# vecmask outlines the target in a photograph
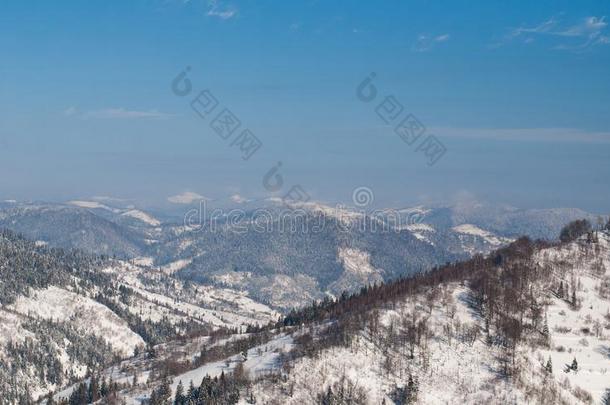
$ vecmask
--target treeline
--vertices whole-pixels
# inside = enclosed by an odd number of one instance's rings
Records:
[[[169,358],[163,360],[156,363],[153,368],[152,379],[164,378],[168,376],[181,374],[189,370],[195,369],[209,363],[220,361],[232,356],[240,354],[245,358],[247,358],[248,349],[267,343],[273,336],[270,331],[262,328],[255,328],[256,332],[244,335],[243,337],[228,341],[223,344],[213,345],[214,341],[222,338],[231,336],[236,334],[238,330],[228,330],[214,331],[213,338],[207,346],[203,346],[199,354],[192,360],[184,360],[180,361]],[[149,355],[156,356],[153,348]]]
[[[546,346],[549,342],[549,331],[545,316],[545,310],[549,296],[555,295],[576,307],[579,302],[574,281],[562,279],[568,275],[565,269],[537,263],[534,259],[534,254],[542,249],[565,244],[581,237],[579,243],[584,256],[597,252],[597,235],[585,222],[577,221],[567,225],[562,232],[564,241],[560,242],[533,241],[525,236],[487,256],[477,255],[468,260],[437,267],[427,272],[379,285],[365,287],[355,294],[344,294],[336,300],[328,298],[304,308],[291,311],[276,327],[326,323],[314,335],[306,334],[300,337],[292,356],[314,356],[323,349],[334,346],[349,346],[355,336],[363,331],[386,352],[394,351],[413,358],[417,350],[424,350],[431,332],[427,324],[427,311],[418,311],[402,314],[400,324],[385,328],[379,326],[378,312],[382,309],[393,309],[408,296],[419,296],[430,309],[436,304],[443,302],[444,286],[450,283],[460,283],[469,287],[472,308],[481,315],[484,327],[466,325],[451,334],[470,344],[482,337],[487,344],[499,346],[503,354],[499,359],[499,371],[509,377],[518,371],[519,365],[516,359],[517,346],[527,340],[528,344]],[[393,367],[387,364],[388,372]]]
[[[175,395],[173,397],[170,386],[170,382],[166,377],[159,387],[152,391],[149,404],[153,405],[233,405],[238,403],[240,398],[240,391],[249,385],[249,381],[244,371],[242,362],[236,366],[234,372],[226,375],[223,370],[219,376],[213,378],[207,375],[202,379],[201,384],[196,388],[191,380],[189,387],[186,391],[181,380],[177,386]]]
[[[47,405],[85,405],[95,403],[99,401],[105,404],[119,404],[120,402],[117,394],[122,386],[114,381],[110,378],[102,377],[94,373],[89,376],[88,380],[79,384],[71,393],[67,399],[54,400],[52,396],[47,399]]]

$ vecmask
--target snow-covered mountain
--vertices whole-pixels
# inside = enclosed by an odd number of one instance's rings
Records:
[[[193,341],[188,356],[195,355],[194,367],[183,368],[165,379],[150,373],[145,365],[138,370],[149,377],[148,385],[138,384],[121,391],[119,396],[131,404],[161,395],[198,398],[203,388],[217,384],[236,390],[238,396],[226,403],[260,403],[307,404],[330,403],[368,404],[394,403],[443,404],[458,401],[468,404],[534,403],[539,404],[597,404],[610,397],[610,234],[600,232],[595,236],[563,244],[535,244],[524,238],[484,258],[479,257],[461,263],[444,266],[425,275],[367,289],[358,294],[335,301],[326,301],[290,314],[280,323],[262,332],[234,336],[219,342]],[[363,255],[350,255],[356,258],[349,263],[370,272]],[[216,347],[216,356],[196,355],[198,346],[206,353]]]
[[[128,217],[122,217],[120,210],[107,207],[95,202],[77,201],[67,204],[23,203],[4,204],[0,209],[0,229],[9,229],[23,235],[32,240],[40,241],[55,247],[70,249],[80,249],[91,253],[113,255],[124,257],[136,257],[142,255],[146,246],[146,241],[151,238],[150,231],[145,227],[129,226],[128,222],[134,218]]]
[[[334,344],[294,360],[282,380],[259,380],[252,389],[258,402],[315,403],[329,393],[339,397],[338,388],[361,395],[359,403],[411,403],[399,401],[410,397],[423,404],[437,404],[453,402],[503,404],[509,403],[576,404],[601,403],[603,397],[610,399],[610,235],[601,233],[598,242],[588,243],[585,238],[570,244],[539,248],[524,257],[510,257],[515,253],[492,255],[491,262],[504,261],[491,270],[504,284],[493,285],[498,297],[514,297],[515,302],[501,303],[496,310],[510,309],[509,313],[492,315],[491,297],[482,296],[481,277],[468,276],[423,286],[394,300],[379,305],[360,322],[362,328],[356,330],[346,343]],[[507,274],[517,262],[538,271],[537,275]],[[310,333],[321,342],[329,337],[309,326]],[[467,267],[474,271],[483,263],[472,262]],[[509,285],[514,280],[523,285]]]
[[[43,395],[85,377],[89,371],[113,364],[122,358],[129,358],[146,347],[186,336],[208,335],[251,325],[265,324],[278,318],[279,314],[272,309],[251,299],[244,292],[207,286],[196,286],[170,278],[162,271],[140,264],[54,249],[24,239],[8,231],[0,233],[0,386],[1,404],[29,403]]]
[[[505,237],[468,222],[444,228],[427,219],[384,233],[348,226],[364,219],[369,226],[385,219],[351,212],[337,214],[317,204],[306,209],[303,221],[327,220],[325,229],[310,233],[252,232],[237,233],[225,226],[208,233],[173,224],[156,223],[148,213],[132,208],[83,207],[82,201],[78,207],[10,207],[0,212],[32,211],[39,215],[92,215],[155,239],[138,258],[123,260],[51,248],[52,240],[27,240],[5,230],[0,238],[0,387],[8,401],[29,401],[55,391],[59,400],[84,393],[95,381],[113,381],[112,395],[134,404],[179,387],[210,373],[209,390],[225,389],[227,395],[274,403],[335,401],[337,392],[351,392],[353,403],[399,402],[417,392],[421,403],[442,403],[458,396],[468,403],[540,402],[540,398],[552,398],[551,403],[586,403],[589,393],[595,401],[602,398],[608,364],[609,294],[610,236],[598,231],[571,243],[553,244]],[[428,272],[386,283],[407,273],[407,265],[418,263]],[[315,305],[288,313],[280,324],[277,310],[306,305],[313,299],[319,300]],[[446,257],[474,258],[445,265]],[[231,383],[217,380],[224,372]]]
[[[51,247],[76,248],[89,252],[131,259],[143,259],[177,279],[246,291],[255,299],[281,309],[304,305],[329,294],[336,296],[345,291],[355,291],[364,285],[415,273],[446,262],[467,258],[477,253],[487,253],[508,243],[522,233],[533,237],[556,238],[560,227],[578,215],[594,217],[579,210],[520,210],[509,207],[477,203],[444,207],[411,207],[367,212],[343,206],[331,206],[316,202],[303,203],[286,216],[286,207],[277,199],[256,200],[230,199],[215,204],[227,204],[227,214],[215,219],[215,228],[206,225],[204,217],[194,228],[181,221],[192,208],[196,214],[201,207],[183,206],[184,213],[173,221],[162,215],[155,215],[131,205],[117,205],[112,202],[92,200],[76,200],[63,204],[5,202],[0,205],[0,226],[22,233],[28,238]],[[345,257],[345,252],[354,252],[368,261],[371,270],[365,274],[353,271]],[[259,224],[261,210],[271,217],[261,231]],[[230,214],[237,206],[241,215],[237,221]]]

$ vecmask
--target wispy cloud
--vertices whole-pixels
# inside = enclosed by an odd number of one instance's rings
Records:
[[[84,111],[79,111],[76,107],[72,106],[64,110],[63,115],[70,117],[79,117],[85,119],[93,118],[94,119],[166,119],[171,118],[175,115],[152,110],[145,111],[137,110],[133,110],[122,108],[108,108],[96,110]]]
[[[558,22],[555,18],[551,18],[533,27],[519,27],[512,30],[508,35],[509,38],[515,38],[523,35],[532,34],[539,34],[548,33],[557,26]]]
[[[588,49],[596,45],[602,45],[610,43],[610,38],[607,33],[608,24],[605,16],[598,17],[594,16],[589,16],[575,23],[566,23],[555,17],[553,17],[535,26],[523,26],[511,29],[506,36],[504,41],[495,45],[500,46],[507,42],[514,40],[520,40],[524,43],[529,43],[534,42],[534,38],[542,36],[550,38],[554,38],[556,42],[552,49],[575,50],[583,50]]]
[[[419,52],[423,52],[428,51],[432,49],[439,43],[447,42],[450,38],[449,34],[432,35],[424,34],[419,34],[413,46],[413,50]]]
[[[231,5],[227,6],[216,0],[210,0],[208,3],[208,7],[207,16],[212,17],[218,18],[222,20],[228,20],[236,16],[238,12],[237,8]]]

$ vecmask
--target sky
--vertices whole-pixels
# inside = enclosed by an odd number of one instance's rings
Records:
[[[237,195],[247,198],[283,197],[297,185],[313,200],[351,204],[355,190],[365,186],[377,206],[403,206],[455,201],[465,198],[505,203],[521,207],[577,207],[597,213],[610,212],[610,4],[606,1],[361,1],[169,0],[28,2],[7,0],[0,7],[0,199],[57,201],[101,197],[133,200],[150,205],[168,203],[168,197],[190,193],[215,200]],[[240,123],[232,134],[216,132],[227,108]],[[403,122],[416,123],[417,130],[402,138],[397,130]],[[201,106],[204,89],[211,111],[200,115],[192,106]]]

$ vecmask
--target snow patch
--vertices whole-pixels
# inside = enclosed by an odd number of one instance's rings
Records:
[[[509,243],[512,241],[511,239],[498,236],[490,232],[484,230],[474,225],[470,224],[464,224],[453,227],[452,230],[458,233],[463,234],[479,237],[491,244],[499,246],[503,244]]]
[[[167,274],[170,275],[189,266],[192,263],[192,259],[182,259],[170,263],[162,267],[162,271]]]
[[[140,210],[134,209],[121,214],[123,216],[127,216],[132,217],[141,221],[147,224],[155,227],[161,225],[161,222],[149,214],[142,211]]]
[[[347,248],[339,248],[338,255],[339,259],[342,261],[344,269],[349,272],[359,274],[372,274],[377,272],[370,263],[370,254],[366,252],[357,249]]]
[[[103,209],[111,211],[113,211],[113,209],[105,205],[98,202],[93,201],[73,200],[68,202],[68,204],[76,206],[81,208],[94,209]]]

